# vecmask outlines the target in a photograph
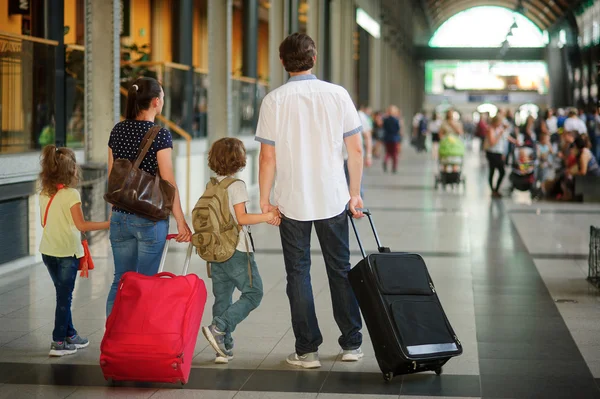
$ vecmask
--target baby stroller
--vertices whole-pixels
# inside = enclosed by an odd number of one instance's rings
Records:
[[[465,147],[463,141],[456,134],[448,134],[440,141],[439,150],[439,172],[435,178],[435,189],[442,185],[444,189],[449,185],[455,187],[461,184],[466,188],[466,181],[462,174],[462,170]]]
[[[521,191],[528,191],[534,194],[535,184],[536,152],[532,147],[527,146],[516,147],[514,151],[514,162],[510,176],[511,188],[511,192],[515,189]]]

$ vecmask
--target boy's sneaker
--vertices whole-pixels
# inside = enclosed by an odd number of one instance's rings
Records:
[[[51,342],[51,349],[48,356],[57,357],[61,357],[67,355],[75,354],[77,352],[77,348],[74,344],[70,344],[66,342]]]
[[[225,336],[225,332],[219,331],[215,325],[211,325],[208,327],[203,327],[202,331],[204,335],[213,348],[217,353],[219,355],[223,357],[227,357],[227,350],[225,346],[224,340]]]
[[[66,342],[69,344],[75,345],[76,349],[81,349],[86,348],[89,344],[89,340],[78,335],[74,335],[74,336],[66,338]]]
[[[215,364],[228,364],[229,361],[233,360],[234,356],[233,357],[233,353],[230,349],[230,351],[226,351],[226,355],[228,356],[222,356],[217,353],[215,359]]]
[[[318,352],[308,353],[304,355],[300,356],[295,352],[286,357],[286,362],[291,365],[300,367],[308,369],[316,368],[320,368],[321,364],[318,356]]]
[[[342,359],[340,359],[344,362],[355,362],[364,357],[364,353],[362,352],[361,348],[356,348],[358,349],[350,350],[343,350]]]

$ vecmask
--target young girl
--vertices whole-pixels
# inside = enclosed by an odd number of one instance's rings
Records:
[[[277,211],[260,214],[247,214],[246,205],[249,199],[244,181],[236,181],[228,187],[229,207],[235,221],[242,227],[236,251],[230,259],[221,263],[211,263],[213,291],[215,298],[213,309],[213,320],[211,325],[202,329],[206,338],[217,353],[215,363],[226,363],[233,358],[233,339],[231,335],[238,324],[242,321],[260,304],[263,294],[262,282],[254,259],[253,248],[246,246],[251,240],[246,226],[272,221],[279,216]],[[246,166],[246,151],[242,142],[235,138],[223,138],[214,143],[209,153],[208,163],[210,168],[217,174],[217,178],[220,182],[227,177],[232,177]],[[238,301],[232,303],[232,295],[235,288],[242,292]],[[250,255],[251,274],[248,270],[248,257]]]
[[[109,222],[85,222],[82,212],[80,194],[75,188],[79,175],[74,152],[67,148],[58,148],[51,144],[43,149],[41,162],[40,185],[41,183],[40,204],[41,219],[44,229],[40,247],[43,261],[47,268],[55,286],[57,301],[55,315],[55,323],[49,356],[61,356],[73,354],[79,349],[87,347],[89,343],[87,339],[79,336],[72,324],[71,303],[79,261],[84,255],[80,234],[82,232],[109,229]]]

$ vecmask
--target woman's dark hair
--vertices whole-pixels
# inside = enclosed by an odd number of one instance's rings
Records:
[[[246,166],[246,150],[243,143],[239,139],[228,137],[216,141],[212,146],[209,152],[208,159],[208,164],[210,169],[220,176],[230,176],[238,172]]]
[[[589,140],[587,136],[588,135],[580,134],[575,138],[574,143],[575,147],[579,150],[581,150],[585,148],[589,148]]]
[[[285,70],[292,73],[308,71],[314,67],[314,58],[317,53],[315,44],[312,38],[306,34],[298,33],[294,33],[286,38],[279,46],[279,56],[283,63]]]
[[[125,117],[128,119],[135,119],[141,112],[150,108],[151,103],[154,98],[159,98],[162,90],[160,83],[155,79],[147,77],[142,77],[135,80],[130,87],[128,92]]]

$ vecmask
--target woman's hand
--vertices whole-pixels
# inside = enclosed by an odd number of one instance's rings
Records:
[[[185,219],[182,219],[177,221],[177,226],[178,234],[176,238],[176,241],[180,243],[183,242],[189,242],[191,241],[192,233]]]

